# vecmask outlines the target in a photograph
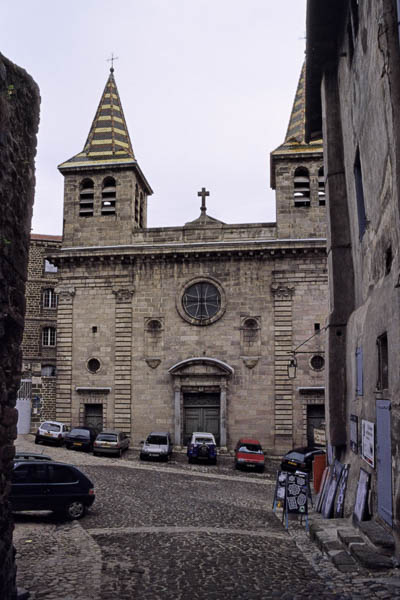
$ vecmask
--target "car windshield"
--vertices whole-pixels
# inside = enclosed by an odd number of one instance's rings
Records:
[[[71,436],[77,436],[88,437],[90,436],[90,432],[87,430],[83,429],[80,429],[76,428],[78,429],[73,429],[70,433]]]
[[[295,452],[293,451],[294,452],[290,452],[284,457],[288,460],[292,460],[299,461],[301,462],[304,461],[305,456],[304,453]]]
[[[156,435],[151,435],[147,438],[147,442],[148,444],[157,445],[167,445],[167,438],[166,436]]]
[[[194,441],[196,442],[194,443],[204,443],[213,444],[214,442],[214,440],[212,438],[208,437],[198,437],[196,436]]]
[[[260,445],[256,444],[246,443],[242,443],[244,444],[241,444],[238,450],[239,452],[258,453],[262,453],[262,449]]]
[[[60,425],[55,424],[51,423],[44,423],[39,427],[42,429],[48,431],[59,432],[61,428]]]
[[[103,441],[116,442],[117,440],[117,435],[115,434],[110,434],[102,433],[97,436],[97,441]]]

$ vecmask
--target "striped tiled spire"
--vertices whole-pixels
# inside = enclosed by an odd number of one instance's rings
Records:
[[[122,107],[114,77],[114,70],[112,67],[87,139],[83,151],[73,157],[59,166],[60,170],[86,166],[104,166],[136,164],[136,161],[123,112]]]
[[[301,72],[288,127],[285,138],[284,143],[271,153],[274,154],[284,154],[296,152],[315,152],[322,151],[322,140],[316,140],[309,143],[305,143],[305,64],[304,62]]]

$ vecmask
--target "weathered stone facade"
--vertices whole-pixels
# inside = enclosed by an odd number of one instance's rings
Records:
[[[308,4],[307,57],[307,127],[309,137],[320,136],[323,127],[325,169],[327,180],[329,234],[328,241],[328,256],[330,287],[330,306],[328,348],[328,383],[327,416],[330,440],[337,457],[351,466],[346,499],[346,515],[353,511],[360,469],[366,471],[372,480],[368,511],[395,533],[398,553],[400,546],[400,469],[399,338],[400,322],[399,299],[399,206],[400,140],[399,135],[400,61],[397,4],[390,0],[354,2],[319,2],[310,0]]]
[[[56,267],[49,262],[46,257],[61,246],[61,236],[47,236],[32,234],[29,253],[28,278],[26,288],[26,310],[24,332],[22,345],[23,357],[23,377],[32,381],[32,406],[31,427],[33,431],[40,422],[46,419],[55,419],[56,366],[57,316],[57,296],[55,292],[57,285],[58,277]]]
[[[133,154],[113,74],[111,73],[83,152],[59,166],[65,178],[64,215],[64,237],[61,248],[50,256],[58,268],[56,419],[72,424],[94,423],[99,427],[117,427],[131,434],[135,446],[150,430],[170,430],[177,445],[185,444],[193,428],[214,430],[221,446],[232,447],[240,435],[257,436],[270,454],[307,442],[307,417],[310,407],[320,407],[323,421],[324,372],[309,365],[313,354],[323,357],[323,329],[327,312],[327,288],[324,192],[321,184],[322,150],[320,143],[304,144],[304,73],[301,78],[285,143],[272,154],[271,167],[277,194],[278,223],[227,225],[208,216],[203,203],[200,218],[180,227],[146,229],[147,198],[152,192]],[[293,349],[313,337],[297,356],[297,379],[288,380],[287,367]],[[307,169],[301,202],[294,181],[296,168]],[[192,293],[199,295],[197,309],[210,311],[209,316],[196,317]],[[110,118],[117,117],[118,131]]]
[[[16,437],[17,412],[15,408],[16,397],[21,375],[21,348],[25,309],[25,285],[27,270],[29,241],[35,180],[34,174],[35,170],[34,163],[39,116],[39,90],[29,75],[0,54],[0,193],[1,201],[0,224],[0,435],[0,597],[4,600],[14,599],[16,594],[14,550],[12,544],[13,521],[7,498],[10,484],[9,480],[14,452],[13,441]]]

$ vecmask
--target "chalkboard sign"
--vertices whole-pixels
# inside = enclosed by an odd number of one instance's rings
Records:
[[[278,471],[277,473],[275,490],[273,504],[273,510],[275,511],[276,508],[283,508],[285,504],[286,492],[286,481],[288,473],[284,471]]]
[[[334,518],[342,518],[344,513],[344,502],[349,472],[350,465],[347,464],[343,467],[338,485],[336,497],[335,501],[334,514]]]
[[[293,514],[308,515],[308,499],[309,491],[308,478],[307,474],[301,473],[288,473],[286,480],[286,497],[285,508],[286,514]]]
[[[360,472],[356,495],[356,498],[353,515],[353,519],[356,521],[360,521],[365,520],[368,516],[368,509],[367,502],[370,483],[370,474],[366,471],[360,467]]]

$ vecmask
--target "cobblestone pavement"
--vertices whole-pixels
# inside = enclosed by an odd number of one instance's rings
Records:
[[[188,465],[184,457],[178,457],[170,463],[140,463],[135,452],[130,452],[122,459],[102,458],[58,448],[34,446],[30,435],[18,441],[19,449],[38,451],[80,466],[95,484],[96,502],[83,520],[72,523],[59,521],[51,514],[27,513],[16,515],[15,543],[17,550],[18,585],[30,591],[32,600],[112,599],[181,600],[251,600],[279,598],[285,600],[321,599],[352,600],[364,598],[400,598],[400,579],[390,571],[372,575],[364,571],[352,575],[340,573],[309,539],[302,525],[292,521],[287,533],[271,510],[274,482],[272,474],[238,473],[233,470],[232,459],[221,459],[218,466]]]

